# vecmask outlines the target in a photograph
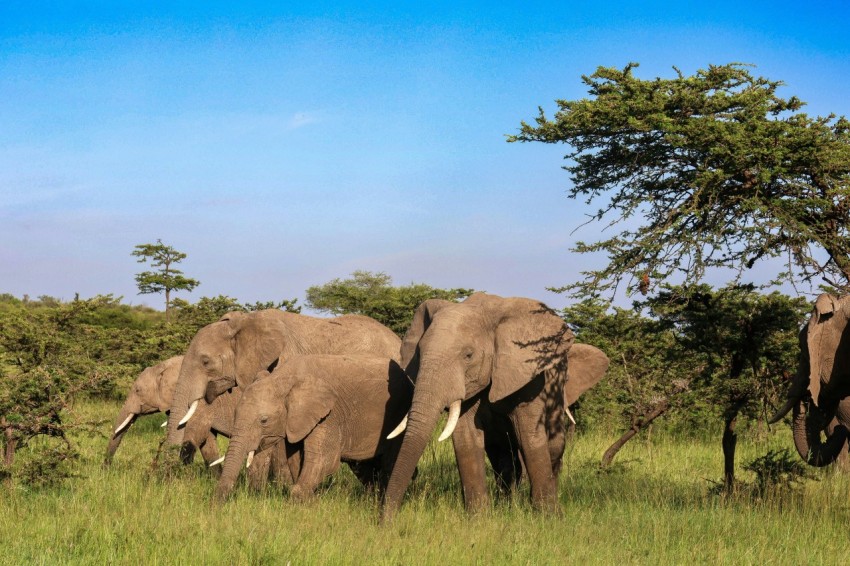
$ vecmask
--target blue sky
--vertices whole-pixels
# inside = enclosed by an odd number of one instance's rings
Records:
[[[671,76],[674,64],[685,72],[734,61],[757,64],[755,73],[788,83],[782,94],[802,97],[812,114],[850,114],[850,5],[846,2],[621,2],[425,3],[409,8],[397,3],[299,3],[147,2],[129,8],[118,2],[5,2],[0,5],[0,292],[69,298],[110,293],[159,308],[161,297],[137,295],[133,277],[142,268],[130,254],[134,245],[159,239],[188,254],[182,269],[203,284],[185,299],[224,294],[246,301],[303,298],[305,288],[362,269],[389,273],[397,284],[422,282],[441,287],[470,287],[504,295],[535,297],[560,307],[569,301],[544,289],[566,284],[602,259],[574,255],[568,249],[577,239],[592,240],[601,226],[578,228],[593,207],[566,199],[569,178],[561,168],[567,147],[506,143],[504,138],[542,107],[552,112],[555,99],[585,96],[580,77],[601,65],[622,67],[630,61],[640,62],[639,77]]]

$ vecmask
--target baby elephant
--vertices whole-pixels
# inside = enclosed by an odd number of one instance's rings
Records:
[[[290,494],[298,500],[310,498],[322,480],[336,471],[342,461],[348,463],[355,474],[366,486],[384,487],[403,437],[387,440],[387,436],[409,410],[414,387],[402,368],[392,359],[363,355],[304,355],[291,357],[280,363],[272,373],[247,387],[236,409],[234,433],[230,440],[216,494],[219,500],[225,500],[232,491],[243,461],[250,467],[255,452],[267,450],[281,441],[285,442],[288,464],[294,483]]]

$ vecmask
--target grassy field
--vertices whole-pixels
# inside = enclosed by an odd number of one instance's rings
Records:
[[[341,470],[310,505],[291,504],[279,488],[258,495],[242,487],[233,500],[222,506],[210,502],[215,483],[200,461],[169,479],[149,467],[161,435],[161,415],[141,419],[123,442],[110,469],[101,468],[105,438],[81,438],[80,476],[60,489],[33,492],[18,484],[0,488],[0,564],[217,564],[679,564],[832,564],[850,555],[850,477],[833,469],[819,473],[796,493],[771,494],[760,498],[747,493],[724,498],[711,492],[723,464],[718,441],[681,441],[658,434],[632,441],[621,453],[611,472],[599,473],[597,462],[618,431],[580,435],[568,449],[560,487],[563,517],[543,516],[531,510],[523,493],[513,500],[496,502],[491,510],[471,518],[463,511],[450,443],[429,446],[418,476],[396,520],[390,525],[378,525],[378,500],[361,490],[347,469]],[[763,454],[770,448],[790,446],[790,432],[784,427],[769,434],[746,430],[739,442],[739,463]],[[118,404],[81,406],[82,411],[111,420],[118,409]],[[753,479],[741,470],[741,479]]]

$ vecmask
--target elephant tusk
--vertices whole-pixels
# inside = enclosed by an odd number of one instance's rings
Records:
[[[135,414],[131,414],[114,430],[114,435],[116,435],[128,426],[136,416]]]
[[[210,464],[209,463],[209,467],[212,467],[222,463],[225,459],[226,456],[222,456]]]
[[[576,422],[568,406],[565,406],[565,410],[566,414],[574,426],[576,423]]]
[[[408,415],[405,416],[398,426],[385,438],[392,439],[400,435],[406,429],[408,421]]]
[[[185,425],[188,421],[193,415],[198,406],[199,400],[195,400],[190,406],[188,411],[184,417],[178,422],[178,427]]]
[[[165,428],[167,426],[168,422],[167,420],[161,424],[160,427],[161,428]]]
[[[451,436],[457,424],[460,414],[461,404],[461,400],[457,400],[452,403],[449,409],[449,416],[445,427],[442,433],[438,439],[441,442]]]
[[[255,454],[255,450],[254,452],[253,450],[249,452],[247,457],[246,468],[250,468],[251,465]]]
[[[782,407],[777,411],[775,415],[768,420],[768,424],[774,424],[779,421],[796,405],[798,401],[794,399],[788,399]]]

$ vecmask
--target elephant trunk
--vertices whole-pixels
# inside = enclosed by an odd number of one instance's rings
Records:
[[[451,405],[450,417],[442,436],[441,441],[451,434],[460,412],[460,401],[465,393],[463,373],[456,369],[446,369],[453,367],[443,360],[422,358],[410,410],[407,416],[407,424],[399,451],[384,496],[382,516],[385,521],[391,520],[397,510],[410,483],[417,465],[438,423],[442,411]]]
[[[223,502],[231,495],[243,465],[248,460],[249,454],[253,456],[254,451],[249,447],[250,443],[246,442],[246,438],[242,435],[237,434],[232,437],[224,459],[221,475],[217,484],[215,496],[218,501]]]
[[[108,444],[104,462],[105,466],[111,464],[113,458],[115,453],[130,425],[134,422],[141,411],[141,404],[132,397],[128,397],[115,420],[112,430],[112,434]]]
[[[807,403],[801,399],[794,408],[792,428],[795,447],[803,460],[810,465],[818,467],[827,466],[836,460],[848,436],[846,427],[838,426],[827,437],[825,443],[821,438],[821,432],[825,430],[830,419],[825,415],[821,409],[810,406],[805,410]]]
[[[422,407],[422,403],[414,403],[407,417],[407,425],[399,452],[392,470],[388,484],[384,494],[382,518],[385,522],[391,520],[400,505],[402,499],[411,481],[417,465],[437,425],[443,406]]]

